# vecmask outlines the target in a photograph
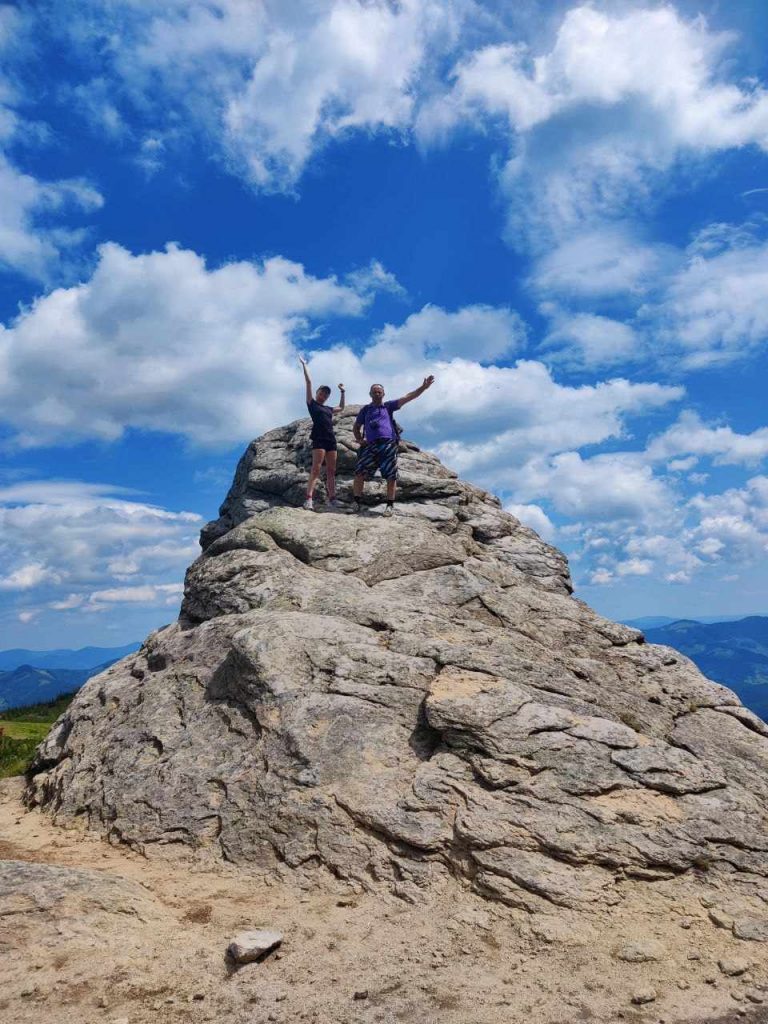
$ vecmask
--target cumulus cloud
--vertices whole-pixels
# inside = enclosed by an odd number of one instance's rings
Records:
[[[682,397],[684,389],[653,383],[634,383],[621,379],[576,387],[559,384],[542,363],[526,360],[511,367],[477,368],[470,364],[454,367],[447,381],[443,372],[441,382],[450,389],[443,401],[445,408],[432,411],[438,400],[430,394],[432,407],[424,399],[415,414],[428,427],[446,437],[436,447],[442,458],[464,475],[469,475],[497,491],[515,488],[520,502],[543,496],[535,490],[555,468],[564,473],[567,465],[534,461],[559,452],[575,456],[573,449],[624,436],[628,418],[662,408]],[[529,481],[524,487],[520,469],[525,465]]]
[[[561,314],[556,312],[552,325],[541,346],[541,350],[549,355],[550,360],[575,369],[605,367],[637,361],[642,356],[642,340],[630,325],[604,316],[588,313]]]
[[[182,583],[172,583],[168,584],[146,584],[128,587],[119,587],[93,591],[88,598],[88,610],[102,610],[105,606],[117,604],[160,604],[168,606],[177,606],[183,594],[184,587]]]
[[[434,56],[452,47],[467,0],[401,0],[396,4],[383,1],[319,0],[311,5],[279,2],[256,4],[243,0],[176,0],[117,5],[104,0],[93,0],[84,18],[82,6],[71,1],[58,4],[58,25],[95,65],[91,84],[78,87],[81,106],[92,111],[99,127],[104,119],[103,78],[111,78],[123,104],[134,105],[152,125],[152,137],[161,144],[178,130],[178,111],[183,109],[186,128],[213,141],[222,160],[254,186],[270,191],[292,189],[312,155],[330,141],[353,132],[398,131],[409,129],[422,81]],[[106,109],[114,119],[114,96]]]
[[[6,575],[0,578],[0,590],[17,591],[29,590],[48,580],[56,581],[58,577],[54,572],[41,563],[32,562],[18,567]]]
[[[558,531],[572,547],[579,582],[603,586],[615,585],[629,577],[647,577],[677,584],[690,583],[696,576],[722,580],[723,569],[762,566],[768,553],[768,476],[754,476],[742,486],[730,488],[720,493],[698,494],[688,497],[668,479],[656,478],[647,506],[640,502],[611,505],[611,486],[597,478],[599,462],[592,469],[591,486],[608,488],[609,501],[601,494],[602,513],[585,516],[578,500],[571,505],[582,518]],[[550,492],[557,501],[561,480],[550,485]]]
[[[762,239],[756,226],[710,225],[708,229],[694,239],[687,251],[684,266],[668,279],[658,299],[640,311],[661,355],[667,354],[688,370],[720,366],[734,361],[764,345],[768,336],[768,309],[764,298],[768,292],[768,242]]]
[[[101,207],[102,197],[94,187],[84,180],[43,181],[21,169],[16,151],[24,141],[30,127],[17,111],[22,104],[22,97],[11,76],[10,65],[27,49],[32,17],[8,5],[0,7],[0,58],[4,63],[4,70],[0,74],[0,269],[10,269],[40,280],[48,280],[56,260],[72,246],[81,242],[81,231],[66,226],[69,214],[73,212],[89,212]]]
[[[418,128],[425,139],[445,133],[449,126],[491,118],[507,126],[513,153],[500,177],[511,202],[516,223],[555,239],[598,217],[612,217],[648,200],[659,175],[682,158],[750,144],[768,150],[768,96],[760,84],[730,81],[724,59],[735,37],[710,30],[704,18],[687,21],[671,6],[603,12],[590,5],[578,5],[565,13],[550,49],[537,53],[519,39],[481,47],[458,63],[451,92],[424,106]]]
[[[97,611],[117,602],[163,606],[177,603],[181,592],[180,575],[199,550],[197,537],[202,517],[190,512],[176,512],[125,497],[124,489],[75,481],[28,481],[0,488],[0,589],[5,607],[34,600],[38,613],[42,608],[58,613],[77,609]]]
[[[671,245],[646,242],[629,223],[596,225],[574,233],[554,246],[535,263],[531,283],[540,294],[547,296],[567,295],[570,299],[591,302],[613,296],[622,295],[639,297],[656,288],[659,277],[665,277],[681,258]]]
[[[523,523],[534,530],[544,539],[549,542],[554,542],[557,534],[557,528],[541,507],[535,504],[520,504],[509,502],[504,505],[504,509]]]
[[[396,365],[399,358],[409,360],[413,352],[421,352],[426,359],[449,360],[453,358],[470,358],[484,364],[509,358],[525,346],[527,328],[521,317],[513,310],[479,304],[467,306],[453,313],[431,305],[412,315],[400,326],[387,325],[374,339],[375,347]],[[374,357],[374,352],[369,352],[369,359]]]
[[[536,261],[530,283],[542,300],[540,310],[551,322],[543,347],[550,357],[574,368],[636,362],[654,362],[675,373],[714,369],[760,352],[768,338],[768,314],[764,297],[768,292],[768,244],[765,219],[755,219],[742,224],[711,223],[695,235],[687,246],[649,245],[627,224],[596,228],[563,241]],[[623,319],[602,313],[602,309],[620,309]]]
[[[523,499],[546,497],[560,513],[583,520],[647,520],[652,514],[664,512],[671,503],[666,483],[654,476],[651,468],[643,462],[642,457],[631,453],[602,454],[585,459],[576,451],[567,451],[545,460],[530,459],[514,477],[515,495]]]
[[[98,265],[89,281],[44,295],[7,329],[0,328],[0,404],[3,418],[17,428],[22,443],[39,444],[94,437],[113,441],[128,427],[179,433],[205,445],[240,441],[295,414],[296,369],[293,339],[306,331],[312,319],[359,315],[371,297],[368,283],[356,288],[332,278],[313,278],[301,265],[276,256],[259,264],[240,262],[209,270],[198,254],[169,245],[166,251],[134,256],[116,244],[102,246]]]
[[[691,508],[697,512],[699,520],[693,535],[701,550],[703,544],[711,556],[729,567],[741,563],[749,564],[753,559],[764,557],[768,551],[768,477],[760,475],[748,480],[743,487],[730,489],[720,494],[695,496],[690,502]]]
[[[240,262],[209,270],[199,255],[176,247],[138,257],[113,244],[102,247],[98,266],[89,282],[48,293],[0,334],[0,400],[3,418],[16,428],[21,443],[40,444],[92,437],[113,440],[129,427],[178,433],[201,445],[235,444],[304,412],[296,354],[307,349],[314,380],[345,381],[351,401],[364,399],[372,382],[383,382],[392,398],[412,390],[428,372],[436,373],[440,382],[408,410],[409,423],[462,468],[482,473],[485,465],[538,453],[545,454],[622,435],[626,417],[666,405],[682,396],[681,388],[616,380],[578,389],[560,385],[540,362],[526,360],[502,367],[488,361],[515,355],[525,339],[525,325],[510,309],[476,305],[450,311],[428,305],[398,325],[386,325],[362,349],[340,344],[318,349],[317,333],[329,320],[360,315],[372,298],[369,274],[365,285],[309,275],[302,266],[277,256],[259,264]]]
[[[671,460],[668,468],[681,471],[692,468],[699,457],[710,457],[716,465],[755,464],[768,457],[768,427],[759,428],[748,434],[740,434],[727,425],[708,426],[695,412],[689,410],[682,413],[677,421],[650,442],[647,451],[648,458],[653,461]],[[681,455],[689,458],[675,459]]]

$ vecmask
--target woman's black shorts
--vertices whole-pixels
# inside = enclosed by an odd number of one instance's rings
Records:
[[[311,441],[313,450],[320,449],[327,451],[337,451],[337,443],[335,438],[329,437],[324,438],[311,438]]]

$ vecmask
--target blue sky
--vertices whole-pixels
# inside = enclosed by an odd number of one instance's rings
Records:
[[[610,617],[768,612],[768,420],[765,399],[768,358],[768,12],[761,4],[549,3],[501,4],[471,0],[315,0],[308,2],[56,0],[48,5],[0,6],[0,646],[54,647],[134,641],[176,615],[185,566],[196,556],[199,526],[214,515],[248,439],[304,413],[298,354],[308,356],[316,382],[345,380],[351,401],[361,401],[374,378],[396,395],[433,371],[438,384],[403,416],[407,432],[468,478],[499,493],[507,508],[569,554],[578,595]]]

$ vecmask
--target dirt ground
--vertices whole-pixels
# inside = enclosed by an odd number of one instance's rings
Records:
[[[456,883],[418,907],[392,897],[359,893],[332,879],[302,890],[291,880],[264,879],[221,864],[205,865],[189,859],[149,859],[81,832],[56,828],[43,814],[26,811],[20,802],[21,779],[0,782],[0,859],[96,871],[141,886],[139,900],[96,903],[80,910],[76,898],[43,909],[0,898],[0,1018],[7,1024],[150,1024],[215,1021],[230,1024],[314,1022],[321,1024],[522,1024],[722,1022],[768,1023],[768,950],[765,943],[740,941],[712,922],[698,899],[685,900],[670,883],[632,884],[620,905],[589,916],[553,907],[552,915],[531,915],[482,900]],[[282,947],[262,962],[235,969],[224,959],[228,942],[239,929],[262,926],[277,928],[285,935]],[[640,942],[659,958],[643,963],[622,962],[616,955],[623,945]],[[717,963],[741,961],[742,975],[729,977]],[[650,1002],[632,1003],[635,998],[650,989],[656,995]]]

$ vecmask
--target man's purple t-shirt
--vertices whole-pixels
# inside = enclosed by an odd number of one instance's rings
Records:
[[[392,422],[392,414],[400,408],[399,399],[385,402],[378,406],[372,403],[360,410],[355,421],[357,425],[364,425],[366,441],[371,442],[379,440],[395,440],[396,438]]]

